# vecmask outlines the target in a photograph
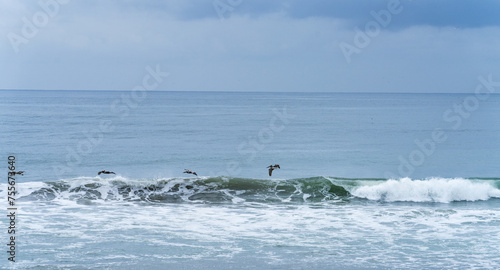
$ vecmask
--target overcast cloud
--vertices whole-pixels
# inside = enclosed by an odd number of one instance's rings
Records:
[[[5,0],[0,3],[0,89],[125,90],[129,90],[142,82],[146,66],[159,66],[170,75],[157,90],[176,91],[320,91],[345,92],[473,92],[478,76],[491,74],[500,81],[500,1],[426,1],[362,0],[358,1],[302,0],[194,0],[144,1],[52,0],[30,1]]]

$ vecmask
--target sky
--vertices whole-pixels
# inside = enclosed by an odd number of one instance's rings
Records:
[[[478,83],[478,77],[492,75],[493,80],[500,81],[500,1],[444,0],[200,0],[1,0],[0,8],[0,89],[109,90],[130,90],[147,85],[149,90],[166,91],[265,91],[450,93],[472,93]]]

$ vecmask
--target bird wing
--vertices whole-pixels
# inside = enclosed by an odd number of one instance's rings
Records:
[[[273,167],[269,168],[269,176],[273,175],[272,174],[273,168],[271,168]]]
[[[101,170],[99,173],[98,171],[98,175],[99,175],[103,172]]]

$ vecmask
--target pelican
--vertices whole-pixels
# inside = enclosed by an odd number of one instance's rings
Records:
[[[108,171],[103,170],[103,171],[98,172],[98,175],[103,174],[116,174],[114,172]]]
[[[190,170],[185,169],[184,173],[191,174],[198,176],[197,173]]]
[[[269,176],[272,176],[272,171],[275,169],[280,169],[280,168],[279,164],[274,164],[276,165],[271,165],[266,168],[269,168]]]

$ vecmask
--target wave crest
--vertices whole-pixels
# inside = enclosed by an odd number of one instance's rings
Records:
[[[19,200],[51,200],[64,199],[76,201],[82,203],[90,203],[97,200],[114,201],[136,201],[166,203],[193,202],[204,203],[224,203],[253,202],[267,203],[280,202],[314,202],[332,200],[336,200],[349,194],[343,187],[332,184],[328,179],[321,177],[316,177],[304,179],[275,180],[226,177],[176,178],[145,180],[131,180],[118,176],[112,178],[104,179],[97,177],[89,178],[83,177],[75,179],[46,182],[42,184],[38,183],[29,188],[20,196]]]
[[[268,179],[255,179],[219,176],[215,177],[182,178],[138,179],[128,179],[117,175],[111,178],[87,177],[55,181],[22,183],[23,187],[18,196],[18,201],[47,201],[68,200],[86,204],[101,201],[147,202],[156,203],[237,203],[244,202],[267,203],[339,202],[344,202],[352,200],[365,200],[395,202],[432,202],[447,203],[455,201],[482,201],[500,197],[500,179],[495,178],[487,179],[441,178],[434,178],[422,180],[414,180],[407,178],[397,180],[391,179],[358,179],[327,177],[318,177],[274,180]]]
[[[492,181],[478,180],[458,178],[434,178],[423,180],[413,180],[409,178],[404,178],[397,180],[392,179],[372,185],[367,185],[358,187],[352,190],[351,194],[357,197],[372,200],[381,200],[391,202],[401,201],[414,202],[434,202],[447,203],[455,201],[483,201],[492,198],[500,198],[500,190],[494,186]]]

